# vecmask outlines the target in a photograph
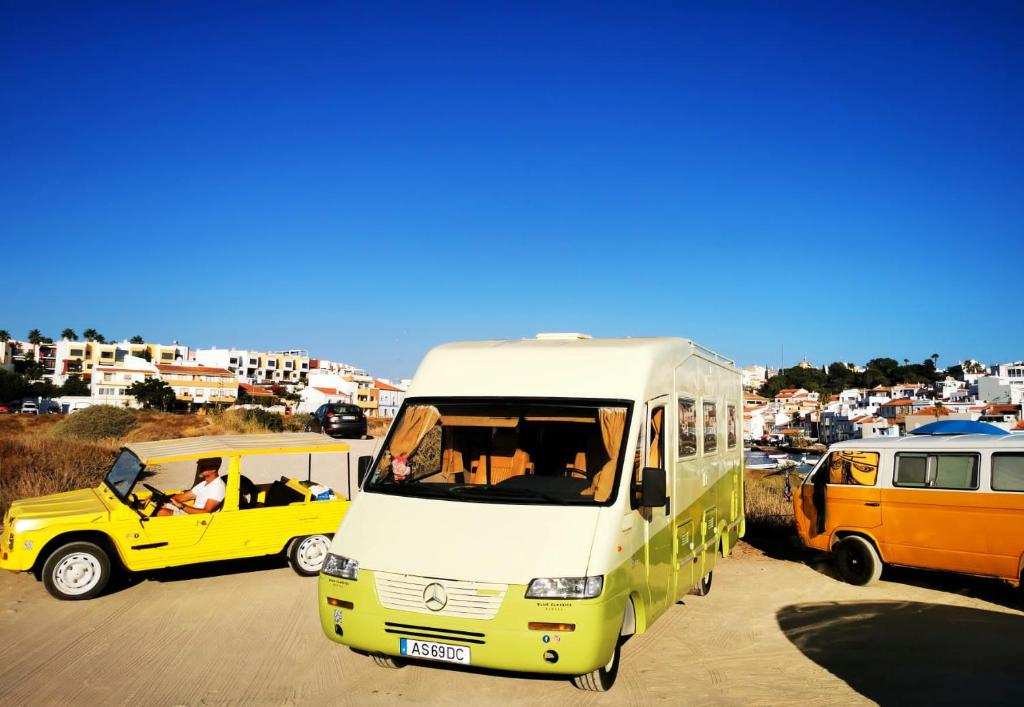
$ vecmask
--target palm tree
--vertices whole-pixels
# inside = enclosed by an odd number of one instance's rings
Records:
[[[96,330],[92,328],[88,328],[83,331],[83,335],[87,341],[91,342],[101,338],[99,334]]]
[[[135,344],[141,344],[145,343],[143,337],[139,335],[136,335],[132,337],[131,336],[130,343]]]
[[[6,330],[0,330],[0,342],[5,343],[11,339],[9,332]]]
[[[30,343],[34,345],[41,343],[43,337],[40,330],[36,329],[31,329],[28,333],[27,338]]]
[[[61,337],[65,339],[72,341],[77,341],[78,337],[77,333],[71,328],[65,328],[62,332]]]
[[[939,358],[939,354],[938,353],[934,353],[929,357],[933,362],[933,363],[937,365],[937,362]]]

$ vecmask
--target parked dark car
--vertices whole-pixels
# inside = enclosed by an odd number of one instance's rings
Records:
[[[367,421],[362,409],[355,405],[343,403],[329,403],[320,406],[316,411],[311,414],[306,426],[306,431],[321,432],[333,437],[358,438],[366,436],[367,432]]]

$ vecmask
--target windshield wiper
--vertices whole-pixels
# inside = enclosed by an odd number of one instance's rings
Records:
[[[396,495],[416,496],[425,495],[421,492],[427,491],[426,495],[438,496],[443,495],[447,489],[430,484],[422,484],[414,482],[405,484],[390,483],[382,484],[372,484],[366,488],[368,491],[372,491]]]

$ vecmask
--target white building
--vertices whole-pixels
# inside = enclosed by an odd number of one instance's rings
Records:
[[[765,366],[757,365],[753,365],[741,369],[742,386],[746,389],[759,389],[772,375],[772,370]]]
[[[378,410],[377,414],[382,417],[393,418],[397,415],[399,409],[405,397],[405,391],[401,388],[392,384],[378,379],[373,383],[378,392]]]
[[[296,407],[296,414],[310,413],[314,412],[322,405],[328,403],[352,403],[351,396],[335,388],[309,385],[299,391],[300,401]]]
[[[238,382],[255,385],[280,385],[290,390],[305,379],[310,369],[310,358],[305,350],[293,350],[282,352],[264,352],[236,349],[222,349],[214,347],[209,349],[198,349],[193,353],[192,360],[199,365],[226,369],[235,375]]]
[[[977,384],[978,389],[977,394],[978,399],[983,402],[1019,405],[1024,401],[1024,378],[1005,376],[986,376],[978,379]]]
[[[139,403],[127,391],[135,382],[143,382],[157,376],[157,369],[155,365],[140,357],[128,356],[116,366],[97,366],[92,371],[90,382],[91,403],[99,405],[110,405],[118,407],[140,407]]]

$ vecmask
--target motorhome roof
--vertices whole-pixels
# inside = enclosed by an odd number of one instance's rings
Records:
[[[956,435],[925,435],[894,438],[872,438],[844,441],[832,445],[830,449],[895,449],[912,451],[916,449],[935,449],[964,450],[985,448],[1016,449],[1024,449],[1024,434],[1013,433],[999,436],[980,434]]]
[[[672,337],[603,339],[546,337],[535,339],[458,342],[439,346],[430,351],[421,363],[408,393],[409,397],[454,396],[478,397],[495,396],[635,399],[642,395],[654,372],[671,375],[671,370],[691,356],[702,358],[711,364],[736,372],[732,361],[689,340]]]

